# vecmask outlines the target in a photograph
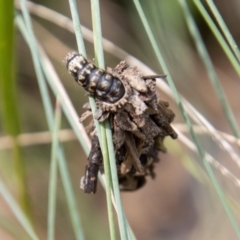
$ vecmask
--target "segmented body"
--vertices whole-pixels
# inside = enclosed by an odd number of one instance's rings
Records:
[[[110,74],[103,70],[98,68],[81,55],[75,52],[70,52],[66,57],[66,66],[69,72],[74,78],[76,82],[83,86],[86,91],[93,95],[98,99],[109,104],[113,104],[117,102],[124,96],[125,92],[124,84],[121,81],[121,80],[111,74]]]

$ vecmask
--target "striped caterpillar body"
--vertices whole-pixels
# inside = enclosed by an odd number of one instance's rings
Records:
[[[70,74],[74,77],[75,81],[79,84],[88,92],[93,95],[98,99],[109,104],[113,104],[119,101],[123,97],[125,93],[125,89],[123,84],[120,79],[95,66],[80,54],[74,52],[70,52],[65,59],[67,68]]]

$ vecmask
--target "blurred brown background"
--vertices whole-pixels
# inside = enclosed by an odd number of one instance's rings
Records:
[[[130,224],[138,240],[152,239],[175,240],[179,239],[194,240],[210,240],[216,238],[220,240],[237,239],[232,227],[214,190],[209,182],[205,180],[204,169],[201,177],[193,175],[194,171],[189,170],[191,161],[194,166],[199,165],[203,169],[202,164],[197,154],[192,152],[179,141],[175,142],[169,139],[165,143],[169,153],[159,155],[161,160],[156,169],[156,180],[149,179],[146,185],[136,192],[122,193],[122,198],[125,211]],[[189,33],[178,1],[157,0],[141,1],[156,38],[163,52],[164,56],[179,92],[188,100],[219,130],[231,133],[218,101],[215,95]],[[142,24],[132,2],[125,0],[100,0],[103,37],[111,41],[132,55],[139,59],[156,72],[162,73]],[[63,144],[70,172],[85,232],[86,239],[109,239],[105,193],[99,183],[97,195],[86,195],[79,188],[79,179],[83,175],[86,162],[86,157],[77,141],[70,141]],[[47,124],[31,57],[28,47],[17,30],[16,41],[18,96],[21,107],[20,111],[22,132],[38,132],[47,130]],[[68,74],[62,62],[67,52],[77,49],[75,36],[67,31],[38,17],[33,16],[33,26],[39,41],[49,55],[79,115],[82,113],[82,104],[87,101],[83,89],[77,87]],[[33,220],[37,227],[38,232],[44,239],[46,235],[46,224],[48,185],[51,143],[23,148],[27,172],[27,182],[33,215]],[[212,59],[219,78],[228,98],[237,120],[240,116],[239,107],[239,97],[240,81],[215,39],[193,4],[191,4],[193,13]],[[74,238],[61,181],[58,182],[58,191],[56,239],[66,240]],[[240,21],[240,1],[214,1],[233,36],[238,44],[240,39],[240,31],[238,22]],[[233,172],[236,176],[240,177],[238,167],[224,155],[211,138],[201,134],[200,139],[205,148],[220,162]],[[92,29],[90,1],[78,0],[78,7],[81,24]],[[68,1],[33,1],[70,17]],[[239,200],[239,189],[227,178],[222,175],[218,170],[214,169],[224,191]],[[1,174],[11,183],[11,161],[1,162]],[[162,99],[169,101],[177,116],[174,123],[182,123],[183,121],[175,103],[161,91]],[[105,53],[105,66],[114,67],[120,60],[110,54]],[[85,42],[89,60],[94,58],[94,49],[91,43]],[[69,124],[63,116],[62,128],[69,128]],[[10,151],[5,151],[0,154],[7,160],[10,155]],[[13,239],[6,235],[0,231],[0,239]],[[6,209],[6,216],[10,214]],[[56,102],[53,96],[52,103]]]

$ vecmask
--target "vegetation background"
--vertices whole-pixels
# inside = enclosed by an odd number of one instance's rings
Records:
[[[210,162],[214,173],[225,196],[226,203],[233,213],[234,219],[226,213],[207,173],[199,154],[184,143],[181,138],[176,141],[166,139],[167,154],[159,154],[160,161],[156,168],[156,180],[149,179],[143,188],[135,192],[122,192],[121,197],[126,216],[137,239],[159,239],[170,240],[181,239],[208,240],[216,238],[220,240],[239,238],[238,224],[240,219],[239,170],[239,143],[236,139],[237,131],[233,133],[222,108],[219,100],[209,79],[214,73],[206,69],[188,27],[182,1],[152,0],[148,1],[140,1],[150,26],[179,93],[195,107],[219,132],[221,138],[229,144],[228,150],[220,146],[208,130],[204,130],[199,123],[194,127],[203,149],[217,160]],[[22,227],[16,215],[17,211],[9,207],[10,201],[7,195],[9,191],[17,203],[30,220],[30,224],[35,230],[39,239],[46,239],[48,230],[50,165],[53,152],[51,135],[33,135],[48,131],[48,125],[30,49],[16,23],[13,35],[5,33],[11,46],[11,39],[14,39],[14,62],[8,71],[13,85],[7,85],[2,69],[1,77],[0,164],[0,239],[33,239]],[[83,175],[87,158],[82,147],[77,140],[65,115],[61,114],[61,139],[67,162],[67,167],[77,206],[76,212],[80,215],[82,227],[86,239],[110,239],[105,190],[99,185],[96,195],[86,195],[79,188],[79,179]],[[160,73],[164,72],[159,63],[133,1],[101,0],[100,4],[102,35],[107,39],[148,66],[155,72]],[[35,37],[49,57],[79,116],[83,111],[82,106],[87,100],[84,90],[77,86],[69,75],[63,63],[63,59],[69,51],[77,50],[76,36],[65,27],[45,19],[44,11],[37,14],[33,13],[37,6],[29,3]],[[215,72],[229,102],[229,106],[234,114],[236,122],[239,123],[240,113],[239,88],[239,52],[237,46],[235,49],[238,55],[232,51],[238,64],[235,68],[214,36],[213,32],[207,25],[196,4],[201,1],[188,1],[188,5],[193,16],[214,67]],[[76,233],[73,226],[64,184],[61,179],[61,172],[57,178],[55,239],[76,239]],[[234,40],[238,44],[240,40],[240,31],[238,23],[240,19],[240,2],[215,0],[214,2]],[[191,139],[179,107],[164,89],[160,89],[160,98],[169,102],[176,115],[174,127]],[[92,29],[91,1],[78,0],[77,7],[82,26]],[[45,1],[31,1],[71,18],[69,1]],[[106,66],[113,67],[122,59],[112,50],[104,53]],[[220,29],[219,21],[215,19],[207,3],[212,1],[202,1],[204,8],[215,24],[215,29]],[[88,59],[94,59],[94,48],[92,43],[85,40]],[[16,136],[29,133],[26,143],[11,140],[8,136]],[[51,103],[55,106],[56,96],[49,87]],[[15,18],[22,14],[17,2],[15,8]],[[1,12],[0,17],[2,22],[7,19],[7,12]],[[2,57],[0,62],[2,67],[8,58]],[[7,95],[4,86],[10,88],[10,95]],[[16,126],[12,128],[10,123],[15,121]],[[225,31],[219,30],[223,36]],[[9,106],[12,111],[7,113]],[[226,44],[230,48],[232,44]],[[5,56],[2,51],[0,55]]]

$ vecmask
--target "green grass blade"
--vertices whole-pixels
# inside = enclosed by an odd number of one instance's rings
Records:
[[[115,240],[117,239],[116,234],[114,220],[113,208],[111,196],[112,183],[110,165],[110,161],[108,153],[106,133],[105,128],[105,124],[103,123],[100,124],[101,138],[101,149],[103,157],[104,170],[106,182],[105,180],[105,187],[107,203],[108,217],[109,221],[110,237],[111,240]]]
[[[107,143],[107,146],[103,146],[105,151],[107,150],[108,154],[106,155],[106,159],[104,165],[105,172],[106,178],[109,182],[108,185],[113,187],[114,198],[115,198],[118,221],[121,239],[128,239],[128,233],[120,196],[119,189],[118,178],[116,170],[116,166],[115,153],[112,139],[112,133],[109,121],[104,121],[106,123],[100,124],[101,130],[101,135],[102,141]],[[91,0],[92,20],[93,24],[94,42],[96,61],[97,65],[101,68],[105,68],[103,52],[102,38],[101,25],[101,21],[99,4],[99,0]],[[114,216],[111,216],[109,212],[110,230],[112,237],[115,233],[113,222],[114,219],[110,218]],[[105,191],[111,193],[111,188],[107,189],[107,186]],[[110,212],[112,209],[112,205],[109,210]],[[111,201],[111,199],[108,200]],[[106,171],[107,168],[107,173]]]
[[[3,182],[1,178],[0,179],[0,196],[1,194],[6,203],[10,208],[17,219],[28,234],[33,240],[38,240],[39,238],[33,228],[28,218],[25,214],[21,209],[18,204],[14,199],[10,192],[9,192],[7,188]]]
[[[17,142],[16,137],[21,132],[20,128],[19,115],[18,108],[19,110],[19,102],[17,99],[17,90],[16,85],[15,66],[14,43],[15,34],[14,33],[14,1],[8,1],[0,0],[0,68],[0,98],[2,122],[6,134],[11,135],[13,138],[14,143],[12,151],[14,172],[16,188],[18,191],[18,195],[21,206],[30,218],[31,214],[29,200],[26,187],[27,185],[26,179],[25,166],[21,149]]]
[[[15,36],[14,31],[14,25],[13,21],[14,17],[14,5],[13,1],[5,1],[1,0],[0,3],[0,53],[0,73],[1,87],[0,89],[1,93],[1,97],[3,124],[6,132],[12,136],[17,136],[20,132],[19,116],[16,97],[17,95],[16,83],[15,78],[16,78],[15,73],[14,39]]]
[[[77,9],[77,5],[75,0],[69,0],[69,2],[72,18],[75,34],[78,47],[78,51],[85,56],[86,56],[86,52],[82,34],[80,20],[79,15]],[[94,114],[96,110],[96,106],[94,98],[91,96],[90,95],[89,100],[92,112]],[[98,121],[97,122],[94,118],[94,121],[97,131],[100,137],[100,127]]]
[[[70,176],[66,162],[66,159],[63,152],[62,148],[59,148],[59,154],[58,158],[59,158],[58,162],[59,168],[60,173],[67,199],[69,211],[73,227],[76,239],[79,240],[84,240],[85,238],[83,233],[84,233],[81,223],[79,213],[78,215],[78,210],[76,200],[74,194],[72,185],[70,180]]]
[[[108,142],[106,137],[105,122],[104,123],[100,123],[100,135],[98,135],[100,139],[101,149],[102,151],[104,168],[105,180],[106,186],[105,187],[107,203],[108,215],[109,223],[110,235],[110,239],[115,240],[117,239],[116,234],[114,220],[113,208],[111,196],[112,183],[110,166],[109,162],[110,162],[109,154],[108,153]],[[93,25],[94,41],[94,46],[96,62],[96,65],[103,69],[105,68],[104,63],[103,50],[101,42],[102,35],[101,32],[100,13],[99,6],[99,2],[94,0],[92,2],[91,0],[92,21]],[[115,158],[110,161],[115,161]]]
[[[109,121],[108,123],[107,121],[105,125],[106,127],[106,134],[108,146],[108,150],[110,158],[110,165],[112,180],[113,191],[116,204],[116,208],[117,212],[119,226],[121,237],[121,239],[134,239],[128,237],[128,232],[132,233],[131,235],[134,236],[134,235],[126,219],[125,216],[122,205],[121,200],[119,186],[117,171],[116,169],[117,169],[115,158],[115,154],[114,147],[112,141],[113,138],[111,129]]]
[[[47,118],[48,124],[50,126],[53,122],[53,116],[52,112],[51,103],[49,106],[50,100],[50,96],[48,91],[46,87],[45,86],[45,81],[41,66],[39,59],[37,48],[37,44],[32,27],[30,16],[28,12],[28,10],[26,6],[26,0],[20,0],[20,4],[23,15],[23,17],[24,23],[19,15],[16,17],[16,21],[21,32],[26,41],[29,46],[32,55],[35,71],[37,76],[39,80],[39,85],[40,91],[42,95],[42,99],[45,110],[47,116],[51,116],[51,118]]]
[[[103,153],[104,156],[105,154],[105,164],[104,164],[106,180],[108,181],[106,188],[108,203],[109,211],[109,218],[112,218],[112,220],[110,220],[110,230],[111,238],[115,238],[115,232],[113,223],[112,207],[110,202],[110,188],[108,188],[112,185],[111,182],[111,175],[110,177],[108,173],[109,167],[109,162],[107,165],[108,159],[111,159],[111,163],[115,161],[115,155],[114,153],[110,153],[111,155],[106,154],[108,149],[105,143],[109,143],[106,139],[105,126],[101,124],[99,127],[99,123],[95,120],[95,123],[101,146]],[[91,7],[92,7],[94,38],[95,51],[96,61],[97,65],[101,68],[104,68],[104,62],[102,42],[102,38],[100,22],[100,16],[99,5],[98,1],[92,1]],[[93,114],[96,110],[96,106],[93,98],[91,96],[89,100]],[[74,21],[74,26],[79,26],[80,24],[79,19],[75,19],[75,17],[79,15],[77,14],[73,14],[72,12],[73,23]],[[120,235],[121,233],[124,225],[125,237],[127,236],[126,225],[123,221],[120,221],[122,225],[122,227],[120,227]],[[81,36],[81,37],[77,37],[77,42],[82,36],[82,32],[78,30],[80,29],[75,27],[75,34]],[[76,8],[71,8],[71,11],[77,11]],[[122,209],[120,206],[119,208],[121,213],[124,214],[122,213]],[[80,52],[84,52],[83,49],[79,49]],[[113,144],[112,141],[112,137],[110,143]],[[70,4],[73,6],[76,4]],[[126,219],[123,216],[122,219]],[[117,187],[119,188],[118,184]],[[80,46],[80,44],[77,45]],[[116,167],[115,170],[116,172]]]
[[[108,141],[106,135],[106,128],[105,126],[107,121],[105,122],[100,124],[100,131],[101,135],[100,136],[101,148],[103,155],[104,166],[104,170],[106,182],[106,189],[105,187],[106,194],[108,213],[109,222],[110,234],[111,239],[116,239],[116,234],[114,221],[113,208],[111,196],[112,182],[110,166],[110,161],[115,161],[115,156],[112,157],[114,158],[110,158],[108,150]],[[92,21],[93,25],[94,48],[95,52],[96,64],[99,67],[103,69],[105,68],[103,52],[102,42],[101,21],[99,5],[99,1],[95,0],[91,0]]]
[[[229,218],[236,233],[238,237],[240,237],[240,233],[236,221],[228,204],[226,200],[223,192],[217,180],[209,163],[206,159],[205,153],[197,137],[193,128],[190,120],[184,108],[181,100],[171,76],[160,51],[147,20],[140,4],[138,0],[133,0],[137,10],[139,14],[150,41],[155,52],[160,65],[161,65],[164,71],[167,75],[168,77],[167,79],[170,87],[173,93],[175,100],[177,103],[189,130],[189,132],[197,148],[199,154],[207,171],[215,189]],[[179,0],[182,5],[183,3],[186,7],[186,5],[185,1],[181,0]]]
[[[79,16],[78,11],[76,5],[76,1],[74,0],[69,0],[69,2],[72,18],[75,34],[78,47],[78,51],[86,57],[86,52],[84,44],[83,37],[81,29],[81,25]],[[89,100],[92,112],[94,114],[97,108],[95,102],[94,97],[90,96],[89,96]],[[101,136],[99,122],[94,119],[94,123],[96,127],[96,129],[101,143]]]
[[[86,155],[89,153],[90,143],[89,139],[83,125],[79,122],[79,118],[62,84],[62,83],[59,78],[50,61],[45,53],[41,48],[40,50],[39,48],[41,57],[40,58],[42,66],[43,66],[43,70],[46,76],[46,78],[53,92],[59,99],[61,103],[62,108],[65,115],[73,129]]]
[[[99,124],[95,119],[96,128],[98,135],[100,143],[104,161],[104,165],[106,180],[106,189],[105,187],[106,192],[107,204],[109,220],[110,234],[111,239],[116,239],[116,236],[114,224],[114,218],[112,205],[111,200],[111,185],[112,187],[109,168],[109,161],[107,147],[105,130],[103,124]],[[76,4],[74,0],[70,0],[69,2],[70,4],[71,10],[74,26],[77,42],[79,42],[82,38],[83,40],[82,33],[80,30],[80,22],[77,11],[77,8],[72,6],[75,6]],[[96,107],[93,97],[90,97],[90,103],[93,114],[95,113]],[[79,49],[80,52],[84,54],[85,52],[84,46],[78,43]],[[103,58],[103,54],[101,59],[102,69],[104,65]],[[93,18],[96,12],[96,11],[92,13]],[[93,27],[95,27],[94,24],[94,19],[93,22]],[[93,5],[92,3],[91,6]],[[98,62],[98,57],[97,60]]]
[[[79,139],[81,143],[85,143],[82,146],[86,153],[88,149],[87,139],[81,136],[86,134],[81,129],[81,125],[78,121],[78,117],[71,104],[69,104],[70,100],[67,97],[66,93],[64,89],[60,83],[60,81],[56,81],[56,75],[50,61],[47,58],[46,54],[41,49],[40,54],[40,60],[43,67],[43,70],[50,86],[52,87],[52,91],[58,96],[62,106],[65,114],[68,118],[70,122],[75,130]],[[70,177],[63,150],[60,143],[59,145],[58,154],[58,161],[59,169],[64,188],[66,195],[70,215],[76,239],[81,240],[85,239],[83,233],[80,217],[78,213],[77,205],[72,185],[70,179]],[[74,115],[75,117],[74,119],[70,118]],[[52,130],[54,125],[51,125]],[[50,118],[50,116],[47,117]]]
[[[71,8],[71,13],[73,21],[74,27],[76,34],[76,39],[78,47],[78,49],[82,55],[86,56],[86,52],[84,43],[82,35],[80,20],[79,15],[77,10],[78,8],[75,0],[69,0],[70,10]]]
[[[21,18],[17,16],[16,20],[17,24],[27,43],[29,44],[30,48],[39,85],[44,107],[50,131],[53,132],[53,123],[54,125],[53,117],[53,113],[50,98],[48,92],[46,83],[42,72],[41,65],[42,65],[48,80],[51,81],[51,76],[49,76],[48,69],[44,66],[43,60],[40,64],[39,58],[41,61],[42,59],[42,55],[39,55],[37,46],[35,38],[32,30],[30,18],[25,5],[25,1],[21,0],[21,8],[24,13],[26,21],[28,25],[26,29]],[[59,164],[60,172],[63,182],[64,187],[66,194],[69,210],[70,215],[76,239],[84,239],[83,233],[81,225],[80,216],[78,215],[77,206],[73,191],[70,180],[70,177],[68,172],[65,158],[60,144],[59,143],[58,152]]]
[[[232,35],[229,30],[222,17],[214,3],[213,0],[206,0],[206,4],[207,3],[215,18],[217,22],[220,27],[221,30],[228,42],[238,61],[240,62],[240,55],[239,46],[238,48],[237,44],[232,36]]]
[[[239,76],[240,76],[240,66],[238,61],[231,50],[223,37],[218,29],[215,25],[213,21],[203,6],[203,4],[198,0],[194,0],[194,2],[200,12],[208,25],[215,36],[220,45],[228,58],[233,67]]]
[[[209,164],[204,160],[204,165],[207,170],[207,171],[214,186],[216,191],[217,191],[219,197],[230,221],[239,239],[240,237],[240,231],[237,223],[233,214],[227,201],[226,197],[221,188]],[[193,24],[193,20],[189,9],[187,4],[185,0],[179,0],[184,11],[185,15],[186,18],[189,19],[191,18],[191,24]],[[198,41],[196,44],[199,43],[199,39],[194,39]],[[190,26],[193,28],[197,26]],[[196,37],[200,37],[200,35]],[[202,47],[201,50],[203,50]],[[211,68],[210,71],[212,70]],[[196,33],[196,30],[195,31]]]
[[[240,138],[240,134],[236,120],[224,92],[219,81],[212,62],[205,46],[203,42],[202,38],[195,22],[190,12],[187,8],[183,7],[184,14],[186,19],[189,30],[194,40],[199,54],[207,70],[208,75],[214,90],[216,94],[224,112],[230,126],[235,137]]]
[[[67,200],[69,211],[76,239],[81,240],[85,239],[83,233],[80,217],[78,213],[77,205],[73,189],[70,178],[70,176],[66,162],[66,160],[61,144],[59,144],[58,149],[58,164],[61,177]],[[60,88],[61,85],[53,84],[55,83],[51,80],[55,75],[50,75],[50,71],[53,74],[53,68],[49,60],[48,61],[46,55],[41,49],[40,54],[40,60],[43,67],[43,70],[48,81],[54,93],[56,94],[58,89],[58,91],[58,95],[61,100],[61,105],[64,106],[64,110],[67,117],[67,111],[70,110],[67,106],[73,110],[72,106],[70,105],[66,105],[66,103],[70,100],[65,98],[64,100],[60,97],[65,96],[63,89],[64,88]],[[75,128],[79,131],[80,127],[77,123],[77,119],[74,120],[76,121],[70,121],[70,123],[74,124]],[[82,137],[81,139],[82,143],[84,140]],[[51,125],[51,129],[53,129],[53,125]],[[87,146],[86,142],[84,146]],[[54,88],[58,86],[59,88]],[[71,116],[73,115],[69,115],[69,117]],[[80,134],[78,131],[78,135]],[[48,65],[45,64],[48,63]]]
[[[54,94],[59,97],[63,110],[67,118],[84,150],[87,155],[89,153],[89,149],[90,143],[87,135],[82,124],[79,123],[79,118],[75,110],[72,105],[68,96],[51,63],[46,56],[45,52],[41,52],[41,56],[40,60],[48,82]],[[43,98],[42,98],[47,117],[48,125],[52,125],[54,121],[50,118],[53,117],[52,108],[51,106],[49,107],[50,100],[48,91],[43,77],[43,80],[39,81],[40,90],[42,94]],[[16,16],[17,22],[21,30],[22,34],[24,34],[25,39],[28,40],[27,32],[24,25],[19,16]]]
[[[50,86],[56,97],[57,96],[58,96],[62,106],[64,112],[78,139],[82,146],[85,153],[87,154],[89,153],[89,149],[90,143],[87,135],[82,124],[79,123],[79,118],[63,86],[52,65],[44,53],[41,53],[42,57],[44,58],[44,62],[42,62],[42,65],[44,65],[44,71],[52,73],[47,75],[47,79]],[[52,108],[48,108],[48,102],[50,101],[48,92],[47,91],[44,86],[41,85],[41,80],[40,83],[40,91],[44,91],[42,96],[47,96],[43,98],[44,103],[44,107],[46,106],[45,112],[46,111],[48,116],[54,115],[52,113]],[[47,12],[50,16],[54,14],[54,11],[49,11]],[[27,34],[26,30],[25,39],[29,39],[27,35]],[[24,33],[23,29],[26,27],[22,26],[21,29],[22,29],[22,33]],[[18,23],[22,25],[20,20]],[[43,7],[37,6],[41,9]],[[46,8],[44,8],[45,12]],[[65,22],[66,18],[65,20],[62,22]],[[50,122],[47,124],[51,124]]]
[[[60,129],[61,119],[61,109],[59,100],[58,99],[56,100],[55,117],[54,129],[52,142],[51,161],[49,179],[49,185],[48,206],[48,229],[48,240],[54,240],[55,222],[56,203],[57,183],[57,169],[58,165],[57,161],[58,141],[58,130]]]
[[[94,47],[96,59],[96,65],[100,68],[105,69],[104,56],[102,43],[102,39],[101,20],[99,4],[99,1],[97,0],[91,0],[91,5],[92,19],[93,29]]]

